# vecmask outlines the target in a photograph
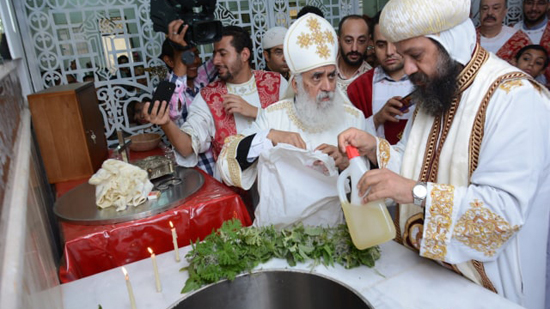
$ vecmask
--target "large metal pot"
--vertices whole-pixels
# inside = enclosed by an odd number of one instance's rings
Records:
[[[223,281],[207,286],[179,300],[171,309],[222,309],[261,309],[265,308],[274,309],[333,309],[337,308],[356,309],[373,308],[366,299],[349,288],[329,278],[310,273],[291,271],[264,271],[240,276],[233,281]]]

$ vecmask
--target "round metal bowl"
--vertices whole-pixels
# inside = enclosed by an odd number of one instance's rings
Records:
[[[237,277],[234,281],[222,281],[205,287],[183,298],[170,308],[175,309],[259,309],[263,308],[276,309],[332,309],[337,308],[356,309],[373,308],[368,301],[354,291],[340,283],[326,277],[310,273],[291,271],[263,271]]]
[[[159,144],[161,139],[161,135],[156,133],[144,133],[131,136],[130,139],[133,142],[129,146],[130,150],[139,152],[140,151],[148,151],[156,148]]]

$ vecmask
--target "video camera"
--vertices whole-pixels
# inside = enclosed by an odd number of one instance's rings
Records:
[[[222,36],[222,25],[220,21],[214,19],[214,13],[216,5],[216,0],[151,0],[151,12],[150,17],[153,23],[153,30],[168,33],[168,24],[174,20],[181,19],[189,26],[184,38],[187,43],[190,47],[198,45],[213,43],[220,40]],[[179,33],[183,28],[180,28],[177,33]]]

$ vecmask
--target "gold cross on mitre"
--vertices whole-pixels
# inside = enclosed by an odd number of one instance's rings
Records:
[[[298,36],[298,40],[297,44],[302,48],[309,48],[312,44],[316,44],[316,53],[323,59],[328,59],[330,56],[330,48],[325,44],[329,43],[333,44],[335,43],[335,39],[330,29],[326,29],[325,31],[321,31],[320,22],[311,16],[307,21],[307,27],[310,31],[310,33],[302,33]]]

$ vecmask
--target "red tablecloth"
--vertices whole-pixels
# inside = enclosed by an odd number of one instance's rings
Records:
[[[148,218],[110,225],[87,226],[61,221],[61,232],[65,243],[64,248],[64,257],[61,263],[59,273],[61,282],[65,283],[146,258],[151,257],[146,248],[150,247],[154,252],[159,254],[173,249],[172,236],[169,221],[173,223],[177,231],[178,239],[178,245],[182,247],[188,245],[192,241],[202,240],[215,229],[219,228],[224,221],[234,218],[239,219],[245,227],[250,225],[251,221],[245,205],[238,194],[205,173],[201,171],[205,178],[204,185],[200,190],[189,197],[179,206]],[[58,193],[67,189],[58,186]],[[79,183],[74,181],[72,185]]]

